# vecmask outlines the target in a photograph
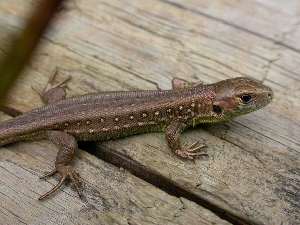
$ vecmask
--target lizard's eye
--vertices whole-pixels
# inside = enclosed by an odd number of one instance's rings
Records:
[[[240,97],[240,98],[244,104],[247,104],[251,102],[252,100],[252,96],[248,94],[245,94]]]

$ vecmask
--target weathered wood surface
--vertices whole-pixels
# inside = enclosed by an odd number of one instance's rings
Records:
[[[2,148],[0,156],[0,171],[1,177],[0,194],[1,198],[0,203],[0,225],[37,224],[93,224],[97,225],[118,224],[127,225],[136,224],[203,224],[211,225],[216,224],[229,225],[231,224],[219,218],[211,212],[204,208],[186,199],[173,197],[125,171],[126,170],[120,170],[114,166],[104,162],[85,152],[80,152],[75,165],[82,175],[85,186],[84,192],[85,200],[81,201],[74,190],[67,188],[60,192],[53,198],[47,201],[42,202],[37,200],[40,195],[50,189],[57,181],[51,178],[48,183],[40,180],[37,178],[42,175],[44,170],[51,170],[56,152],[51,144],[45,142],[35,143],[18,144],[12,147]]]
[[[203,218],[201,204],[217,213],[223,211],[230,217],[236,217],[249,224],[300,224],[300,218],[300,103],[299,99],[300,89],[299,17],[300,1],[236,1],[232,0],[210,1],[149,0],[145,1],[92,0],[88,1],[71,1],[59,15],[55,24],[45,37],[40,48],[24,76],[10,94],[9,105],[24,111],[36,107],[40,101],[37,95],[32,92],[31,86],[42,87],[55,67],[60,67],[60,79],[69,75],[74,77],[68,86],[70,95],[109,90],[155,89],[158,82],[161,88],[169,88],[171,79],[176,76],[192,81],[201,80],[207,83],[235,76],[250,76],[261,80],[274,89],[275,97],[273,103],[261,111],[239,118],[228,124],[208,127],[187,132],[184,136],[184,141],[203,140],[208,146],[209,157],[192,162],[181,161],[168,150],[162,134],[153,134],[141,135],[99,145],[96,154],[105,159],[119,165],[121,160],[125,162],[123,166],[127,167],[137,175],[148,174],[168,184],[171,191],[180,193],[198,204],[188,203],[193,205],[193,214]],[[9,197],[0,204],[7,204],[18,197],[12,209],[15,216],[23,219],[33,217],[31,207],[45,207],[30,199],[21,212],[14,210],[19,199],[22,203],[25,196],[37,196],[32,191],[41,192],[48,187],[43,182],[34,187],[37,173],[45,167],[42,162],[54,158],[54,151],[42,151],[40,160],[33,157],[42,147],[49,145],[43,144],[20,144],[8,147],[10,151],[1,150],[1,162],[14,162],[5,164],[1,169],[23,174],[17,178],[7,173],[8,179],[18,184],[24,175],[30,178],[21,190],[7,191],[13,184],[3,187]],[[120,173],[115,168],[85,153],[81,153],[78,162],[82,169],[82,175],[88,182],[92,182],[94,176],[100,177],[99,186],[94,187],[98,194],[89,191],[88,196],[94,200],[94,195],[101,200],[102,193],[112,199],[123,199],[118,206],[113,205],[107,212],[116,216],[128,214],[114,211],[118,207],[129,207],[126,203],[131,197],[146,201],[151,192],[163,193],[143,182],[151,191],[138,195],[134,192],[126,198],[126,193],[118,193],[117,189],[106,195],[106,191],[111,188],[111,179],[104,179],[102,164],[111,174]],[[11,0],[0,2],[1,52],[5,50],[11,33],[19,29],[34,1]],[[64,208],[64,215],[77,215],[73,223],[80,221],[79,215],[81,203],[72,192],[59,194],[45,204],[51,209],[43,208],[39,214],[52,219],[52,209],[58,205]],[[125,190],[132,185],[126,180],[121,185]],[[83,213],[85,218],[94,218],[94,214]],[[102,204],[96,209],[96,214],[105,208]],[[143,224],[143,215],[139,215],[138,224]],[[169,198],[178,203],[178,199],[165,194]],[[131,179],[141,182],[139,179],[127,174]],[[3,214],[13,218],[12,212]],[[94,163],[85,163],[87,158]],[[93,204],[101,204],[96,199]],[[145,209],[146,216],[151,214]],[[106,224],[115,224],[106,220]],[[174,224],[179,221],[169,220]],[[161,199],[156,193],[152,195]]]

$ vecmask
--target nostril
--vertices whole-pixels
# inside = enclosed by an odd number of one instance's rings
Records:
[[[268,93],[268,98],[272,99],[271,98],[273,97],[272,93]]]

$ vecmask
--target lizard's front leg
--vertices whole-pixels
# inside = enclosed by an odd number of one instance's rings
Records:
[[[50,141],[56,145],[59,149],[56,159],[55,165],[55,169],[40,178],[44,178],[49,177],[57,173],[61,176],[59,183],[51,189],[51,190],[40,197],[39,200],[41,200],[47,197],[53,193],[61,187],[63,183],[66,179],[70,179],[72,183],[75,187],[80,197],[81,195],[81,185],[79,173],[75,172],[71,164],[73,159],[75,155],[75,151],[79,148],[78,147],[77,143],[74,137],[64,132],[60,131],[47,131],[47,136]]]
[[[203,82],[202,81],[194,82],[190,82],[184,79],[175,77],[175,78],[172,79],[172,88],[173,90],[180,89],[184,89],[198,86],[202,86],[203,84]],[[157,90],[162,90],[159,86],[159,84],[157,83],[155,83]]]
[[[181,144],[180,140],[180,136],[183,131],[186,127],[186,124],[180,121],[172,121],[167,127],[165,132],[168,145],[174,152],[177,155],[183,158],[188,159],[193,159],[198,156],[203,155],[208,155],[200,150],[204,147],[206,146],[198,143],[200,142],[196,142],[187,147],[183,147]]]

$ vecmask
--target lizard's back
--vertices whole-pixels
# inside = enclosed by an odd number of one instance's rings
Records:
[[[195,95],[206,96],[205,87],[198,87],[196,88],[173,90],[161,90],[131,91],[109,92],[72,97],[58,102],[35,109],[16,118],[3,122],[0,126],[0,145],[25,139],[39,139],[44,137],[44,132],[48,130],[63,130],[73,135],[80,140],[101,140],[125,136],[135,133],[147,132],[160,130],[165,123],[173,116],[177,104],[189,104],[191,98]]]

